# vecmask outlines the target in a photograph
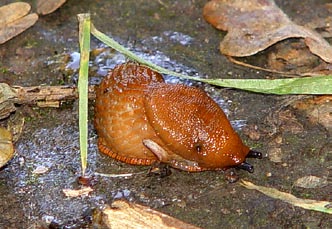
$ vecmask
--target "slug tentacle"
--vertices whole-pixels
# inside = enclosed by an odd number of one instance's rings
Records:
[[[188,171],[218,170],[231,167],[237,167],[252,172],[254,167],[245,162],[246,157],[262,158],[262,154],[258,152],[249,150],[232,127],[223,111],[206,93],[199,89],[183,85],[176,85],[166,84],[160,74],[144,66],[133,63],[127,63],[115,67],[101,83],[96,90],[95,119],[95,127],[99,136],[98,146],[100,151],[116,159],[130,164],[149,165],[157,161],[163,162],[175,168]]]
[[[246,162],[241,163],[240,165],[236,166],[236,168],[244,170],[249,172],[252,173],[254,172],[254,167],[250,164]]]
[[[262,159],[263,157],[262,153],[261,152],[253,151],[255,150],[250,150],[247,155],[246,157],[249,158],[255,158]]]

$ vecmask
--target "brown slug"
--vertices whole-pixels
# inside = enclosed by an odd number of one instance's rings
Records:
[[[206,93],[199,89],[183,85],[166,84],[160,74],[144,66],[133,63],[126,63],[115,67],[103,80],[96,90],[95,117],[95,126],[98,136],[98,147],[100,151],[116,159],[126,163],[138,165],[150,165],[155,162],[162,162],[179,169],[192,172],[197,171],[225,169],[235,166],[253,173],[253,167],[244,160],[249,157],[262,158],[261,153],[250,150],[242,141],[231,125],[223,111]]]

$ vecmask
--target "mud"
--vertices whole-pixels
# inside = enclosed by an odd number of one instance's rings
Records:
[[[19,107],[17,112],[25,117],[25,125],[21,136],[15,144],[16,156],[0,172],[0,228],[48,228],[51,222],[54,228],[92,228],[90,221],[91,210],[120,198],[143,204],[192,224],[206,228],[332,228],[332,223],[330,215],[301,209],[244,188],[238,183],[230,184],[226,181],[222,172],[189,173],[173,169],[170,177],[147,176],[149,167],[132,166],[117,162],[99,153],[96,146],[97,137],[93,125],[93,100],[89,105],[89,174],[101,173],[110,174],[134,173],[127,178],[112,178],[96,175],[96,183],[90,195],[76,198],[65,197],[62,188],[79,188],[77,178],[81,172],[80,168],[77,101],[65,102],[59,109],[43,108],[27,105]],[[192,75],[215,78],[262,78],[272,75],[236,66],[221,55],[218,49],[219,43],[225,33],[215,30],[202,19],[202,9],[206,1],[136,1],[86,1],[70,0],[53,14],[42,16],[34,27],[0,47],[0,81],[13,85],[72,85],[77,83],[77,68],[71,66],[73,54],[78,52],[78,25],[76,17],[78,13],[90,12],[95,26],[138,54],[164,67]],[[255,172],[251,174],[241,171],[236,171],[241,178],[262,186],[273,187],[293,194],[297,197],[331,201],[332,191],[331,179],[332,159],[331,131],[315,123],[311,123],[303,112],[290,107],[286,102],[294,97],[258,94],[209,86],[166,76],[168,83],[185,83],[203,88],[221,105],[244,140],[248,145],[264,153],[265,157],[261,160],[249,160],[255,167]],[[90,84],[97,84],[110,67],[127,60],[123,57],[92,38],[92,50],[102,50],[91,57]],[[310,9],[326,1],[308,1],[277,1],[278,5],[293,18],[301,18],[302,14],[295,9]],[[306,189],[294,186],[295,180],[308,175],[328,178],[328,185],[320,188]],[[273,146],[281,149],[280,162],[274,162],[267,154]],[[286,123],[280,114],[285,111],[289,112],[296,122]],[[255,126],[259,138],[252,138],[245,129]],[[44,173],[36,174],[36,168],[46,169]],[[0,122],[1,126],[6,126],[8,119]],[[304,14],[304,21],[311,15]]]

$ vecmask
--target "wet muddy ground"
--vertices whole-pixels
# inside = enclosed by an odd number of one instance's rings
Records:
[[[77,101],[64,102],[61,108],[39,108],[27,105],[21,107],[9,119],[0,121],[0,125],[5,126],[15,116],[25,119],[23,132],[15,145],[16,155],[0,172],[0,228],[47,228],[51,221],[55,225],[66,225],[70,228],[90,227],[83,216],[91,214],[90,210],[121,198],[148,206],[182,220],[204,228],[332,228],[331,215],[301,209],[244,188],[238,183],[230,184],[226,181],[222,172],[190,173],[174,170],[169,177],[147,176],[148,167],[132,166],[117,162],[99,153],[96,146],[97,137],[93,125],[93,101],[90,101],[89,130],[89,173],[104,173],[109,174],[136,173],[130,178],[111,178],[98,176],[94,191],[88,196],[73,198],[64,197],[63,188],[78,189],[77,178],[80,174]],[[21,35],[0,46],[0,56],[1,64],[0,81],[13,85],[72,85],[77,83],[77,70],[65,68],[78,51],[77,14],[90,12],[95,26],[138,54],[162,66],[188,74],[220,78],[262,78],[272,75],[231,64],[217,49],[224,34],[211,27],[202,17],[202,9],[206,1],[136,1],[85,1],[71,0],[54,13],[40,18],[36,25]],[[255,172],[251,174],[241,171],[236,171],[241,178],[262,186],[273,187],[303,198],[331,201],[332,191],[331,177],[332,158],[331,130],[309,121],[305,113],[286,105],[296,97],[257,94],[236,90],[225,89],[184,81],[179,81],[203,88],[222,106],[246,144],[264,153],[265,157],[261,160],[249,160],[255,167]],[[108,69],[126,58],[106,48],[97,39],[92,39],[92,49],[102,49],[91,57],[90,84],[97,84]],[[310,17],[310,13],[301,15],[297,9],[310,9],[325,1],[277,1],[278,5],[292,18]],[[321,188],[306,189],[293,186],[297,179],[309,175],[328,178],[329,183]],[[278,160],[266,154],[277,145],[281,150]],[[179,83],[178,79],[167,76],[169,83]],[[44,169],[41,173],[35,172],[38,167]]]

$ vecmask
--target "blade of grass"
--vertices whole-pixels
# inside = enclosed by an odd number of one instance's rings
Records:
[[[202,81],[204,79],[200,79],[193,77],[174,72],[161,67],[153,63],[138,56],[137,55],[121,45],[117,42],[103,33],[96,29],[92,22],[91,24],[91,33],[98,39],[110,47],[121,53],[125,55],[129,58],[137,62],[147,66],[154,70],[159,72],[160,73],[176,76],[182,78],[184,78],[194,80],[200,80]]]
[[[275,189],[256,185],[248,181],[241,180],[241,185],[248,189],[251,189],[256,190],[272,198],[278,199],[286,202],[295,206],[310,210],[319,211],[325,213],[332,214],[332,202],[324,201],[320,201],[309,199],[304,199],[298,198],[288,193],[282,192]]]
[[[194,80],[207,83],[218,86],[245,90],[259,93],[276,94],[280,95],[289,94],[332,94],[332,76],[317,76],[298,78],[276,79],[272,80],[268,79],[205,79],[193,77],[168,70],[157,65],[138,56],[118,43],[114,40],[95,28],[95,27],[91,22],[91,33],[102,42],[133,60],[149,67],[154,70],[160,73],[176,76],[182,78]]]
[[[219,86],[240,89],[259,93],[274,94],[280,95],[293,94],[311,94],[313,95],[332,94],[332,76],[314,76],[310,77],[296,78],[274,79],[217,79],[209,80],[211,79],[204,80],[204,82]]]
[[[90,40],[90,14],[78,14],[79,26],[79,33],[80,55],[80,64],[78,85],[79,95],[79,123],[80,145],[80,149],[82,172],[82,177],[84,177],[87,166],[88,134],[88,74],[89,62]]]

